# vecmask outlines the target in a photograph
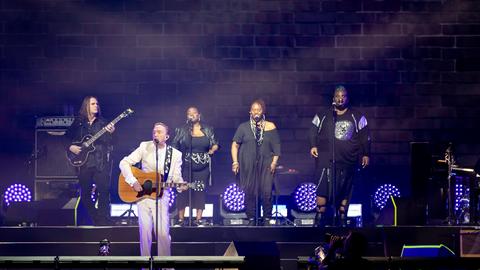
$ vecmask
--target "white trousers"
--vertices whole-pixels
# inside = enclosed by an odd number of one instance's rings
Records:
[[[141,256],[151,256],[152,235],[158,235],[158,256],[171,256],[171,238],[169,232],[169,208],[168,204],[169,198],[169,192],[165,192],[161,199],[159,199],[158,204],[159,222],[158,227],[159,233],[157,234],[155,225],[156,221],[155,214],[156,214],[155,207],[156,203],[154,199],[147,198],[137,202],[138,212],[138,218],[140,238],[140,250]]]

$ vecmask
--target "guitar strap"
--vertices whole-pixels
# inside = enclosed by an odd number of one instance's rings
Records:
[[[165,160],[164,167],[164,176],[165,182],[167,182],[171,165],[173,149],[173,147],[169,145],[167,145]]]

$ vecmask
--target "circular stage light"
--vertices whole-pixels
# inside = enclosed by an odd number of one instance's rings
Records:
[[[176,197],[177,197],[177,193],[172,190],[171,190],[170,194],[169,203],[169,208],[170,208],[174,205]]]
[[[224,208],[227,210],[231,212],[241,212],[241,211],[245,210],[245,195],[244,191],[241,190],[240,187],[235,184],[230,184],[225,190],[223,194],[223,200],[222,198]]]
[[[396,197],[400,197],[401,196],[400,192],[398,188],[391,184],[384,184],[377,188],[377,189],[374,195],[374,200],[375,206],[379,208],[380,210],[384,208],[390,196]]]
[[[299,185],[298,185],[294,192],[294,198],[296,206],[300,211],[305,212],[309,212],[314,210],[316,206],[316,185],[313,183],[303,183]]]
[[[19,202],[23,201],[30,202],[32,198],[30,190],[25,185],[21,184],[14,184],[7,188],[7,189],[4,194],[4,199],[7,206],[12,202]]]

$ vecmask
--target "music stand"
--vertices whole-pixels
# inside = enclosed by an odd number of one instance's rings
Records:
[[[272,217],[274,217],[275,223],[276,226],[278,223],[278,217],[280,214],[280,217],[284,220],[285,220],[286,225],[289,225],[294,226],[294,223],[289,219],[281,213],[278,210],[278,204],[279,190],[279,186],[277,180],[276,174],[274,174],[273,181],[274,185],[273,186],[275,191],[274,195],[275,197],[275,211],[272,213]]]
[[[132,208],[133,207],[133,203],[130,203],[130,207],[125,212],[120,215],[120,218],[127,216],[128,220],[127,218],[127,224],[131,225],[132,224],[131,221],[131,215],[133,215],[133,217],[137,217],[135,213]]]

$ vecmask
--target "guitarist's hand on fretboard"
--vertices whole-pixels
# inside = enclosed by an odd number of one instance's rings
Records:
[[[133,189],[137,192],[139,192],[143,191],[143,189],[139,182],[137,180],[133,185]]]
[[[177,191],[182,192],[188,190],[188,183],[182,183],[184,184],[180,184],[180,185],[177,189]]]
[[[77,155],[81,152],[81,147],[76,145],[71,145],[69,148],[69,150],[73,153]]]
[[[115,130],[115,126],[112,124],[107,124],[109,125],[105,126],[105,130],[110,133],[113,133]]]

